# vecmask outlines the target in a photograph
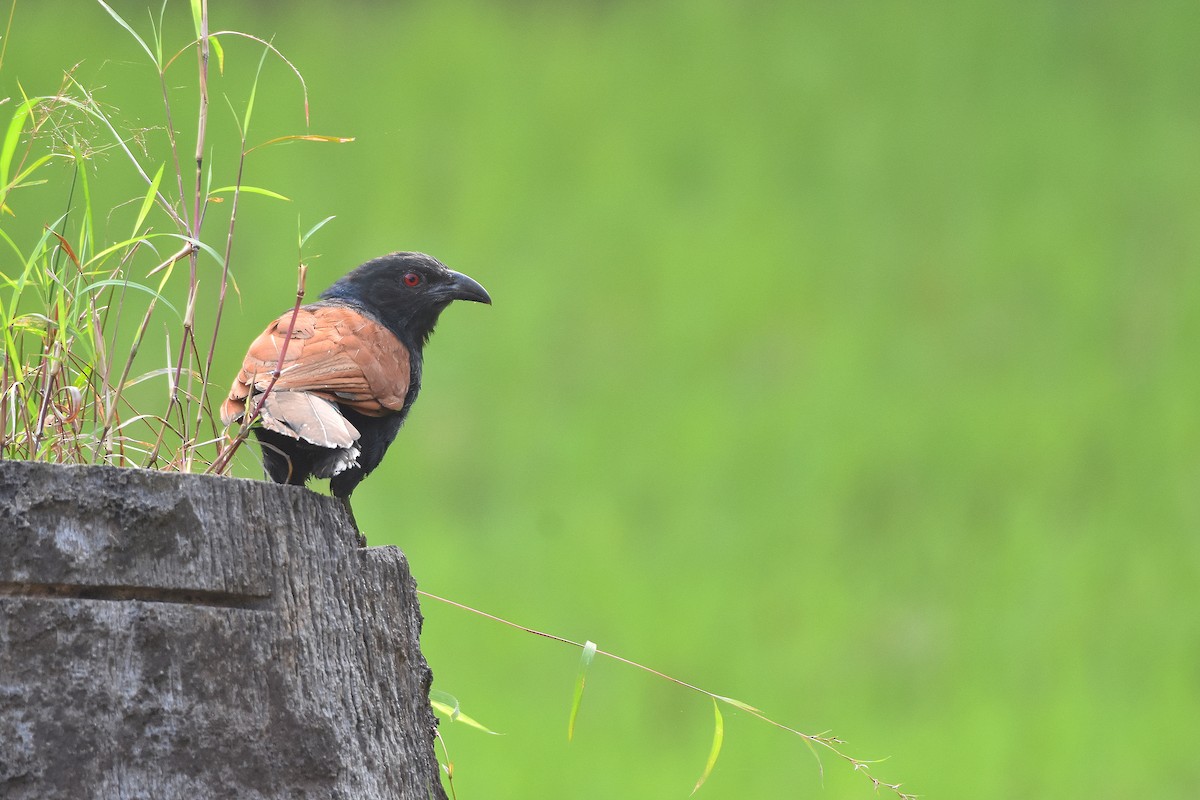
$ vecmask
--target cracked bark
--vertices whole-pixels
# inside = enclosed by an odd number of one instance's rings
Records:
[[[291,798],[445,798],[433,749],[434,719],[427,699],[432,675],[418,647],[421,615],[406,558],[396,547],[363,548],[340,502],[302,489],[260,482],[103,467],[76,467],[0,461],[0,796],[10,800],[67,798],[186,798],[192,800]]]

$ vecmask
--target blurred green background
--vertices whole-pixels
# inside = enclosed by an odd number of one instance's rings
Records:
[[[1200,491],[1196,353],[1200,324],[1200,16],[1191,2],[741,3],[712,0],[579,2],[211,3],[213,26],[271,37],[308,80],[312,133],[357,137],[351,145],[284,145],[251,154],[245,180],[293,199],[244,198],[233,262],[243,293],[223,325],[216,372],[231,376],[250,338],[293,299],[297,229],[337,214],[307,247],[312,295],[361,260],[394,249],[424,249],[485,284],[496,305],[451,307],[429,349],[423,397],[385,464],[355,495],[356,512],[372,544],[399,543],[423,589],[616,652],[746,702],[806,732],[835,731],[858,758],[891,757],[876,773],[926,797],[1192,798],[1200,784]],[[564,736],[578,652],[426,600],[423,644],[439,687],[503,737],[444,723],[459,797],[683,798],[703,771],[713,715],[705,699],[602,659],[592,669],[573,744]],[[0,96],[54,92],[68,66],[130,127],[163,125],[159,87],[143,51],[96,4],[18,2],[1,75]],[[823,779],[802,741],[729,709],[723,755],[699,796],[871,798],[870,783],[827,756]],[[234,108],[243,108],[260,48],[227,38],[225,76],[213,79],[212,164],[231,183]],[[284,64],[267,60],[249,140],[305,132],[301,89]],[[192,31],[186,3],[167,7],[168,51],[184,46]],[[188,98],[197,83],[190,54],[168,74],[171,89]],[[146,6],[122,1],[121,14],[149,37]],[[124,238],[138,202],[112,212],[113,239]],[[190,143],[195,110],[181,99],[176,120]],[[8,226],[51,222],[26,204]],[[116,202],[145,192],[113,182]]]

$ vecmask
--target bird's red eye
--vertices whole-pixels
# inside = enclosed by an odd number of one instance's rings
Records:
[[[404,275],[403,280],[405,285],[411,288],[415,287],[421,283],[421,277],[418,273],[410,272]]]

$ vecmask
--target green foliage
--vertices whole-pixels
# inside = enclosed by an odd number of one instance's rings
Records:
[[[430,694],[431,704],[434,710],[452,722],[458,722],[484,733],[492,735],[498,735],[496,731],[491,730],[478,721],[462,712],[457,698],[442,690],[431,690]]]
[[[262,65],[271,53],[294,69],[271,44],[248,34],[222,30],[221,34],[258,44],[261,54],[236,131],[237,158],[219,165],[236,182],[213,189],[213,165],[205,163],[205,153],[214,146],[208,136],[209,46],[225,61],[201,4],[192,4],[199,38],[169,59],[164,59],[165,4],[153,30],[152,45],[108,3],[96,2],[150,59],[152,69],[141,77],[156,79],[161,89],[163,126],[152,130],[129,126],[68,71],[57,94],[23,98],[13,109],[0,150],[0,209],[13,217],[31,187],[48,187],[61,213],[30,241],[32,229],[0,234],[15,256],[0,273],[0,325],[4,332],[0,412],[0,457],[66,462],[153,466],[183,470],[224,467],[229,455],[215,458],[223,433],[212,407],[209,376],[223,303],[232,279],[230,260],[239,198],[246,193],[287,201],[283,194],[241,182],[247,153],[257,147],[292,139],[347,140],[307,134],[277,137],[253,148],[246,140]],[[181,135],[173,116],[184,102],[198,105],[194,181],[180,155]],[[166,360],[139,374],[133,369],[148,331],[163,323],[167,338]],[[197,91],[174,90],[172,66],[183,52],[194,49],[199,54]],[[181,315],[166,295],[179,262],[187,262],[186,297]],[[149,380],[166,381],[166,403],[141,404],[132,389]],[[200,256],[209,256],[220,269],[214,292],[202,300]],[[196,305],[217,303],[210,338],[197,337]],[[226,224],[215,233],[207,222],[210,206],[223,202],[232,195]],[[137,196],[121,196],[122,179],[130,177],[144,186]],[[124,208],[136,202],[138,209],[130,230],[119,228]],[[224,235],[224,252],[204,240]],[[97,230],[96,217],[107,219],[106,233]],[[95,197],[97,192],[111,199],[108,210]],[[175,315],[164,323],[160,307]],[[164,188],[168,164],[174,173]],[[162,247],[175,252],[163,258]]]
[[[843,747],[844,741],[827,733],[807,734],[772,719],[762,711],[740,700],[720,695],[619,655],[601,650],[591,640],[581,643],[553,634],[527,627],[484,611],[418,589],[421,596],[476,615],[527,634],[580,648],[581,656],[570,707],[567,740],[573,741],[576,723],[585,689],[587,675],[597,654],[696,693],[707,696],[713,704],[715,717],[713,740],[703,773],[692,790],[693,795],[705,782],[715,767],[724,739],[724,720],[719,707],[722,703],[744,712],[772,726],[802,739],[821,765],[819,748],[845,762],[871,782],[875,789],[888,789],[902,800],[915,800],[915,796],[902,791],[899,783],[886,783],[871,773],[872,763],[847,754]],[[447,693],[435,690],[430,693],[434,709],[454,721],[462,719],[473,727],[488,733],[492,732],[473,720],[461,718],[457,699]],[[450,778],[452,771],[447,754],[446,773]]]
[[[695,794],[709,777],[714,769],[722,747],[724,738],[724,720],[720,710],[720,705],[715,697],[712,701],[714,716],[714,731],[712,744],[708,758],[705,765],[704,770],[694,786],[692,793]]]
[[[582,646],[579,670],[577,675],[570,708],[568,727],[568,740],[573,739],[576,721],[584,693],[587,672],[597,651],[597,645],[589,640]]]

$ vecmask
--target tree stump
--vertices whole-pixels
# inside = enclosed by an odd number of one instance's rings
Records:
[[[139,470],[0,461],[0,796],[8,800],[63,798],[186,798],[190,800],[445,798],[433,749],[435,721],[427,698],[432,676],[417,644],[422,620],[406,557],[395,547],[364,548],[341,502],[298,488],[260,482]]]

